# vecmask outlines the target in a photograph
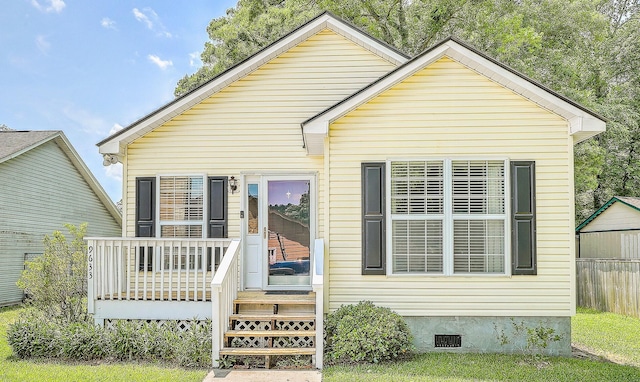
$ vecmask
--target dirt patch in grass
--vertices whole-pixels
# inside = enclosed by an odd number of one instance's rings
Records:
[[[593,353],[588,348],[576,344],[572,344],[572,357],[578,359],[583,359],[602,362],[607,362],[611,363],[622,364],[622,363],[615,360],[604,357]]]

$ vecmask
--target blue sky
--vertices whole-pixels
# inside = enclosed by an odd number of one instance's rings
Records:
[[[208,38],[206,29],[210,20],[224,15],[227,9],[235,6],[237,0],[191,0],[184,2],[161,0],[135,1],[25,0],[0,0],[0,123],[17,130],[62,130],[96,177],[114,201],[121,199],[121,166],[103,167],[96,143],[118,129],[129,124],[173,99],[173,91],[178,80],[186,74],[191,74],[201,66],[200,55]]]

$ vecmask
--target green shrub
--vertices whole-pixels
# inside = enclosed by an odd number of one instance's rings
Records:
[[[189,331],[183,332],[179,342],[179,346],[176,347],[176,352],[175,357],[178,364],[184,367],[194,367],[211,364],[212,341],[211,337],[212,327],[211,321],[207,320],[202,324],[193,324]]]
[[[60,231],[54,231],[51,236],[46,235],[44,239],[44,254],[26,263],[26,267],[16,285],[23,290],[28,297],[31,305],[45,314],[48,318],[62,323],[87,321],[88,317],[86,300],[87,294],[87,271],[86,244],[83,239],[88,225],[84,223],[77,227],[70,224],[64,224],[71,236],[70,242]]]
[[[328,363],[375,363],[393,360],[408,355],[413,350],[412,337],[409,329],[402,317],[387,308],[374,306],[371,302],[366,301],[353,305],[343,306],[334,312],[328,315],[325,321],[327,344],[325,350]]]
[[[7,340],[15,355],[20,358],[30,358],[57,357],[60,353],[59,341],[60,333],[58,326],[52,322],[46,320],[40,315],[35,312],[28,312],[22,316],[7,328]]]
[[[95,325],[91,322],[62,323],[49,320],[36,310],[31,313],[24,315],[8,327],[7,339],[15,355],[20,358],[56,358],[74,360],[113,359],[123,360],[158,361],[189,367],[209,367],[211,363],[211,320],[192,325],[189,331],[182,331],[175,322],[162,322],[118,321],[111,330]]]
[[[60,345],[60,353],[62,358],[81,360],[86,360],[99,359],[103,358],[109,354],[109,346],[106,332],[100,327],[86,322],[81,323],[73,323],[66,325],[61,328],[61,338],[57,341]]]

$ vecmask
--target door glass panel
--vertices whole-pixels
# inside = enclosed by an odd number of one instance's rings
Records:
[[[259,201],[258,199],[259,195],[258,190],[259,192],[258,184],[248,184],[248,220],[247,218],[248,225],[247,230],[248,234],[259,234]]]
[[[269,285],[285,285],[289,286],[302,285],[310,285],[310,182],[306,180],[279,180],[275,181],[268,181],[268,245],[267,252],[269,268]]]

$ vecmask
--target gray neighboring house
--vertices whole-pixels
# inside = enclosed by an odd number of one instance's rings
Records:
[[[576,248],[578,258],[621,259],[640,259],[640,197],[630,197],[614,196],[575,229],[578,241]]]
[[[0,131],[0,306],[18,303],[23,299],[23,293],[16,285],[26,259],[31,259],[43,253],[43,238],[57,229],[66,233],[65,223],[77,224],[88,222],[88,235],[121,236],[121,214],[61,131]]]

